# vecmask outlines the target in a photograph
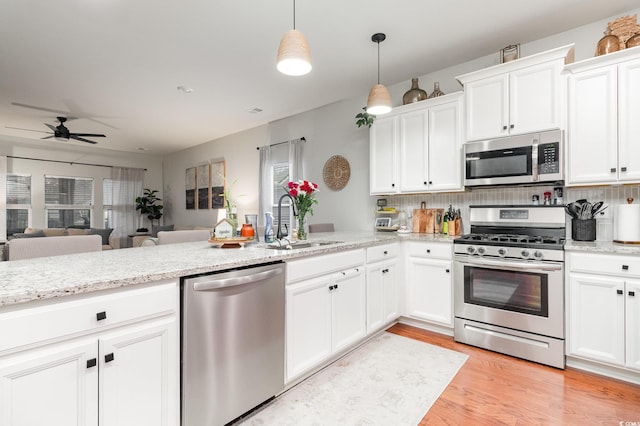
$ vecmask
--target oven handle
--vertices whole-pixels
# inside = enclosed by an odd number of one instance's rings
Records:
[[[482,261],[468,260],[456,260],[456,262],[463,265],[485,267],[495,267],[503,269],[519,270],[548,272],[551,271],[561,271],[564,265],[560,264],[546,264],[542,266],[539,264],[532,264],[523,262],[505,261],[496,261],[488,259],[483,259]]]

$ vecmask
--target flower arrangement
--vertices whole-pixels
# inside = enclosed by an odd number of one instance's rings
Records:
[[[313,215],[312,205],[319,203],[315,197],[315,193],[319,191],[317,184],[306,180],[300,180],[296,182],[288,181],[288,193],[293,198],[297,212],[298,224],[298,239],[306,239],[306,232],[304,228],[304,220],[307,213]]]

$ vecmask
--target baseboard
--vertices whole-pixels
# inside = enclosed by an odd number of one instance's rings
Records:
[[[401,316],[398,320],[399,323],[412,326],[426,330],[449,336],[453,337],[454,333],[453,326],[450,327],[412,318]]]
[[[635,384],[640,385],[640,372],[635,372],[631,370],[584,359],[567,356],[566,359],[565,365],[572,368],[585,371],[599,375],[608,377]]]

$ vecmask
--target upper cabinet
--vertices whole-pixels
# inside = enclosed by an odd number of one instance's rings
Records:
[[[633,183],[640,182],[640,146],[637,142],[640,137],[640,98],[636,94],[640,93],[640,48],[630,48],[622,51],[579,62],[566,67],[570,74],[568,78],[567,185],[586,185],[616,183]]]
[[[561,73],[565,63],[573,61],[573,44],[456,77],[464,86],[466,114],[465,124],[466,132],[466,141],[480,140],[561,128],[564,93]]]
[[[459,92],[395,108],[390,114],[376,120],[370,131],[370,194],[416,193],[463,190],[461,169],[462,117],[462,93]]]

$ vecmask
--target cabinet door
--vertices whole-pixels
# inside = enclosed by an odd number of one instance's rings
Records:
[[[624,365],[625,348],[624,335],[624,281],[618,278],[573,273],[569,275],[569,319],[567,340],[569,354],[618,365]]]
[[[346,271],[334,276],[333,283],[334,288],[331,293],[332,299],[332,352],[336,352],[350,346],[362,338],[366,336],[366,313],[365,300],[366,296],[365,281],[365,275],[362,267]]]
[[[560,86],[560,75],[562,68],[562,60],[549,62],[516,70],[510,73],[509,93],[509,130],[511,135],[560,128],[562,97],[563,92]]]
[[[407,300],[408,312],[410,316],[448,326],[453,326],[451,261],[429,260],[409,256],[406,277],[408,287]]]
[[[386,262],[382,271],[383,281],[383,302],[382,300],[384,323],[386,325],[396,320],[399,316],[398,296],[399,290],[398,275],[397,260]]]
[[[619,179],[622,181],[640,181],[640,143],[637,143],[640,139],[640,96],[636,96],[640,91],[640,59],[619,65],[619,90],[618,88],[619,100]]]
[[[398,186],[396,181],[397,139],[397,123],[398,117],[390,117],[377,119],[370,130],[370,190],[371,194],[391,194],[398,191]]]
[[[58,425],[73,426],[96,426],[98,422],[98,364],[86,363],[90,360],[96,360],[98,353],[98,344],[95,338],[66,343],[54,344],[41,349],[36,349],[5,357],[0,360],[0,424],[8,426]]]
[[[602,183],[617,181],[617,80],[615,67],[606,67],[573,74],[569,77],[568,125],[568,154],[567,159],[568,167],[567,184]]]
[[[626,280],[626,304],[625,308],[626,318],[626,366],[640,371],[640,280]]]
[[[322,277],[304,281],[297,284],[286,286],[286,320],[287,382],[322,362],[330,356],[331,352],[331,292],[330,288],[331,282],[330,277]]]
[[[178,323],[175,317],[156,321],[147,325],[127,328],[107,335],[100,339],[100,426],[139,426],[143,425],[154,426],[171,426],[179,424],[179,366]]]
[[[406,113],[399,116],[399,126],[400,134],[399,138],[400,158],[398,172],[401,192],[417,192],[426,191],[429,185],[427,173],[428,155],[428,118],[427,111],[423,109]]]
[[[372,265],[367,266],[366,281],[366,313],[367,333],[370,334],[382,328],[384,321],[384,273],[385,266],[381,261]]]
[[[462,174],[462,139],[461,130],[462,126],[460,97],[456,101],[430,107],[428,111],[429,119],[428,135],[429,147],[428,165],[429,187],[430,191],[450,191],[463,189]]]
[[[508,74],[502,74],[494,77],[486,78],[465,84],[466,132],[466,141],[486,139],[508,135],[509,114],[508,110],[509,106],[508,91],[509,79]]]

